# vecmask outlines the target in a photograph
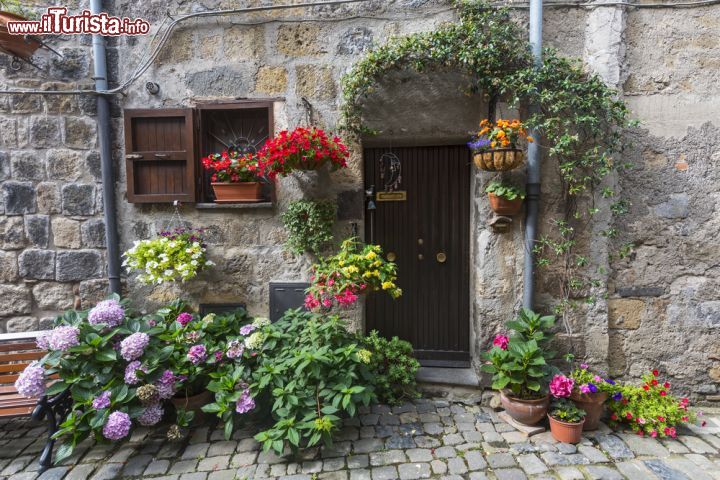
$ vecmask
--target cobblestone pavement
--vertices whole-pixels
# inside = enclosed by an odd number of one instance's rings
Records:
[[[422,399],[392,408],[380,404],[363,410],[359,418],[348,420],[332,449],[309,449],[294,458],[277,457],[273,452],[261,453],[250,429],[236,432],[232,441],[224,441],[221,429],[206,427],[194,429],[182,442],[168,442],[164,436],[167,427],[135,430],[130,441],[112,445],[81,445],[72,457],[61,465],[38,474],[37,457],[44,444],[45,430],[27,419],[17,419],[0,423],[0,478],[14,480],[33,480],[139,478],[178,480],[235,480],[259,478],[357,480],[365,479],[380,480],[429,478],[464,479],[640,479],[689,480],[720,479],[720,416],[706,416],[707,427],[683,431],[676,440],[659,440],[623,433],[612,433],[606,426],[588,435],[577,446],[555,442],[548,432],[528,438],[500,420],[492,409],[437,400]]]

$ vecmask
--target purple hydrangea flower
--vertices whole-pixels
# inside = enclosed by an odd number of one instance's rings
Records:
[[[88,314],[88,322],[93,325],[102,324],[106,324],[112,328],[116,327],[122,323],[124,319],[125,313],[124,309],[117,300],[111,299],[99,302]]]
[[[140,332],[136,332],[127,337],[121,342],[120,349],[121,355],[125,360],[130,361],[134,360],[142,356],[146,347],[149,343],[150,338],[146,333]]]
[[[45,350],[49,350],[49,340],[51,332],[42,332],[37,336],[36,340],[36,344],[39,349]]]
[[[130,385],[134,385],[140,382],[140,378],[138,377],[136,372],[139,370],[145,373],[147,373],[146,367],[142,366],[140,361],[136,360],[129,363],[125,370],[124,380],[126,384]]]
[[[71,326],[58,326],[51,331],[47,340],[49,349],[54,350],[65,351],[80,344],[79,336],[80,332],[78,328]]]
[[[190,362],[196,365],[206,360],[207,356],[207,351],[205,345],[199,344],[201,345],[195,345],[190,348],[187,357]]]
[[[38,362],[33,362],[25,368],[16,381],[14,385],[20,395],[31,398],[39,397],[45,394],[46,382],[45,372],[42,366],[40,366]]]
[[[245,348],[244,343],[239,340],[233,340],[228,343],[228,346],[226,354],[228,358],[234,359],[238,358],[242,356]]]
[[[165,370],[160,378],[154,384],[157,389],[159,397],[162,399],[168,399],[172,397],[175,393],[176,389],[175,388],[176,378],[172,371],[168,370]]]
[[[152,405],[149,405],[138,418],[138,423],[144,426],[152,426],[158,423],[162,418],[164,411],[160,404],[156,404]]]
[[[243,326],[240,330],[240,334],[243,335],[248,335],[253,332],[256,328],[254,325],[250,324]]]
[[[110,406],[110,401],[111,391],[103,391],[100,395],[95,398],[92,403],[92,407],[97,410],[107,408]]]
[[[176,321],[183,327],[184,327],[193,320],[193,316],[189,313],[185,312],[182,312],[177,316]]]
[[[242,394],[240,398],[236,401],[236,413],[243,414],[249,412],[255,408],[255,404],[254,400],[250,395],[250,391],[247,389],[245,389]]]
[[[132,424],[131,420],[128,414],[120,411],[115,411],[110,414],[103,428],[102,432],[104,437],[110,440],[119,440],[127,436],[130,431]]]
[[[223,357],[223,352],[221,351],[217,351],[214,353],[215,361],[218,362],[222,361]]]
[[[490,140],[486,139],[479,139],[475,141],[468,142],[467,145],[471,150],[475,151],[480,150],[489,146],[491,142]]]

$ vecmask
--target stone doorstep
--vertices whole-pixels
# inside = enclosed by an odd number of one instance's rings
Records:
[[[417,383],[429,384],[476,388],[480,387],[480,381],[475,372],[472,368],[452,368],[430,367],[421,367],[416,374]]]
[[[522,424],[516,421],[507,413],[507,412],[503,411],[498,413],[498,417],[513,427],[517,430],[527,435],[528,437],[545,432],[546,428],[538,425],[534,426],[530,426]]]

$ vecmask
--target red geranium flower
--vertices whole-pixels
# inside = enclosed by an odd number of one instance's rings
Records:
[[[652,372],[655,377],[657,377],[659,375],[659,371],[656,369],[655,368]]]
[[[664,397],[665,396],[667,395],[667,392],[663,390],[661,392],[660,390],[660,395]]]

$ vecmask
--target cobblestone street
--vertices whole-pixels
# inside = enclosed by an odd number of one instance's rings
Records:
[[[347,421],[332,449],[310,449],[302,452],[300,457],[281,458],[271,452],[262,453],[252,436],[255,432],[249,429],[236,432],[232,441],[224,441],[221,430],[204,427],[193,430],[183,442],[168,442],[164,435],[167,427],[134,431],[129,442],[105,446],[81,445],[68,461],[39,475],[37,457],[44,444],[46,431],[25,418],[0,423],[0,478],[13,480],[144,478],[150,477],[171,480],[236,480],[257,478],[359,480],[364,479],[381,480],[431,478],[464,479],[622,479],[705,480],[720,479],[720,417],[706,414],[707,426],[681,432],[677,440],[658,440],[625,433],[612,433],[606,426],[588,435],[577,446],[555,442],[548,432],[528,438],[500,420],[492,409],[437,400],[420,399],[415,402],[392,408],[380,404],[364,410],[358,418]]]

